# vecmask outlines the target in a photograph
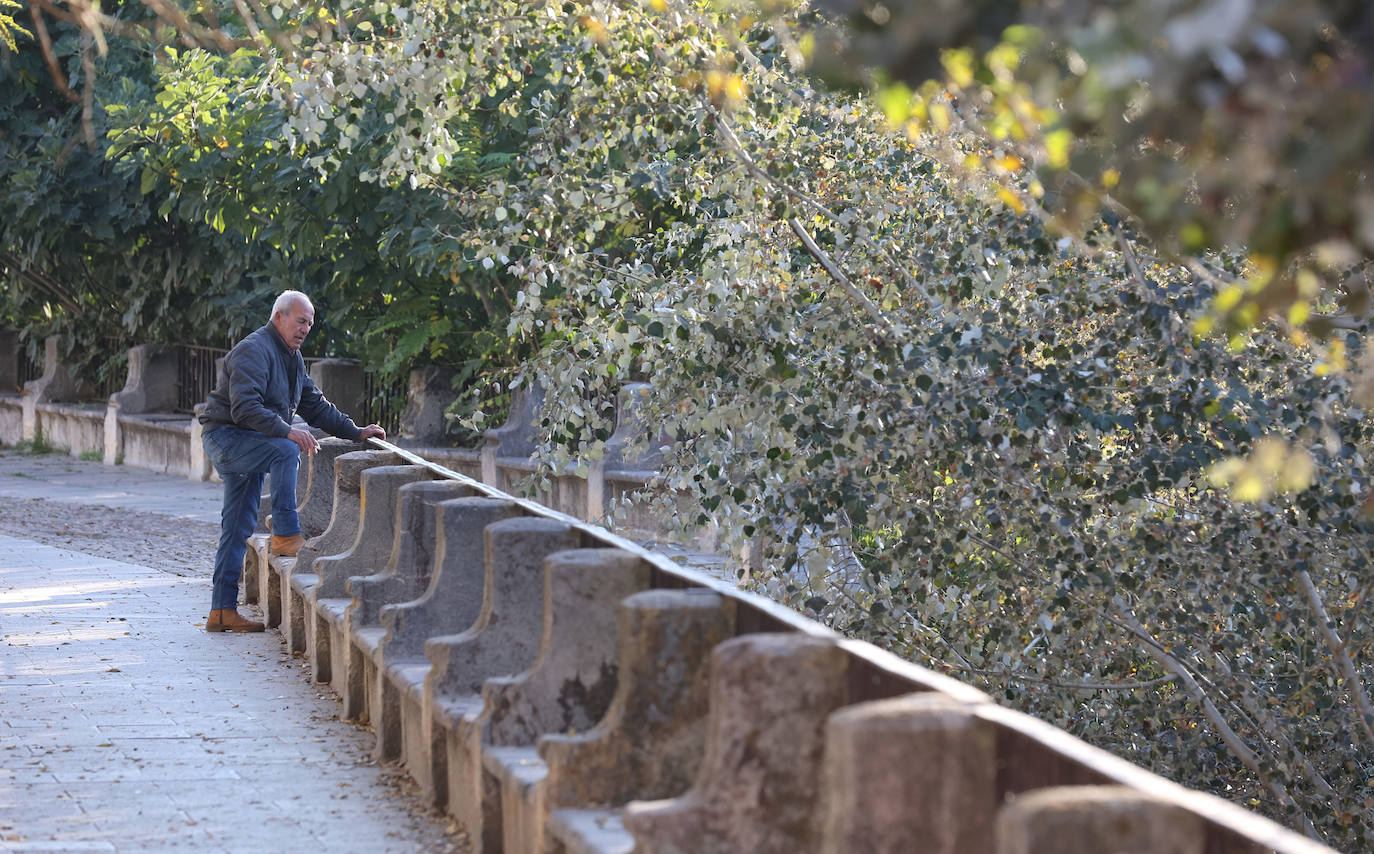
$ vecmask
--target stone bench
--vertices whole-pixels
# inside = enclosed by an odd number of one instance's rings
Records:
[[[484,767],[484,757],[496,749],[519,746],[532,748],[542,734],[587,731],[605,716],[617,687],[618,622],[616,612],[623,598],[649,587],[650,567],[638,557],[616,549],[579,549],[551,554],[544,563],[542,636],[535,661],[527,671],[516,676],[488,679],[483,686],[480,706],[455,721],[448,743],[449,810],[471,827],[480,826],[482,836],[496,847],[504,831],[498,781]],[[523,850],[507,836],[504,850]]]
[[[368,576],[355,576],[348,579],[346,588],[352,599],[343,616],[340,633],[348,645],[348,674],[357,674],[362,684],[365,714],[370,718],[377,713],[381,699],[380,676],[382,664],[377,653],[387,630],[381,623],[381,610],[388,605],[412,601],[422,596],[429,585],[435,565],[435,550],[438,539],[435,508],[444,501],[469,496],[472,490],[462,483],[449,480],[421,480],[401,486],[397,493],[395,537],[386,567],[381,572]],[[387,753],[378,746],[379,756]]]
[[[442,805],[447,799],[444,744],[434,742],[430,716],[424,704],[424,683],[432,665],[425,654],[425,644],[431,637],[449,635],[472,626],[481,615],[487,576],[486,527],[521,514],[515,502],[482,497],[446,500],[435,507],[437,536],[431,581],[424,595],[410,602],[383,606],[379,616],[385,632],[376,649],[379,699],[374,703],[378,753],[385,759],[401,758],[429,801]]]
[[[314,564],[318,558],[347,552],[356,540],[361,514],[361,474],[369,468],[398,464],[402,459],[393,453],[384,451],[347,451],[334,457],[332,468],[322,465],[314,468],[317,475],[332,472],[329,522],[321,534],[308,540],[295,558],[277,559],[276,564],[280,567],[283,617],[282,628],[288,647],[293,652],[306,652],[309,645],[309,623],[307,612],[307,601],[318,579]],[[318,681],[328,681],[327,659],[323,661],[324,673],[319,672],[321,662],[311,656],[312,676]],[[317,482],[312,480],[312,495]]]
[[[353,667],[352,650],[344,619],[353,598],[348,594],[348,582],[351,577],[373,575],[385,567],[392,551],[397,530],[396,520],[400,488],[407,484],[433,479],[433,473],[422,466],[396,465],[367,468],[361,475],[359,520],[354,544],[345,553],[316,557],[312,566],[316,579],[304,600],[307,613],[307,653],[317,674],[328,673],[329,686],[343,701],[343,719],[366,719],[367,694],[362,671]]]
[[[710,650],[735,633],[734,603],[710,591],[693,590],[649,590],[625,598],[618,608],[617,690],[604,717],[585,732],[542,735],[534,747],[492,747],[484,756],[485,767],[500,785],[504,847],[511,852],[557,851],[569,844],[570,833],[583,822],[593,827],[610,822],[610,834],[617,837],[618,807],[637,798],[671,797],[688,790],[706,747]]]

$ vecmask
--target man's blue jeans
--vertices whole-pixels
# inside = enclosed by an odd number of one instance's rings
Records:
[[[212,609],[236,609],[240,578],[248,539],[256,526],[264,475],[270,474],[273,534],[287,536],[301,533],[296,505],[296,491],[300,449],[290,439],[270,437],[259,432],[225,425],[203,434],[203,444],[207,457],[220,475],[224,487],[220,538],[217,551],[212,584]]]

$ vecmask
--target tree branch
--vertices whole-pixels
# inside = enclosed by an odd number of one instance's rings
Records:
[[[1306,833],[1316,839],[1317,834],[1309,818],[1288,792],[1282,783],[1272,779],[1262,770],[1259,757],[1231,727],[1214,703],[1181,660],[1174,656],[1140,624],[1129,607],[1119,595],[1113,595],[1112,602],[1125,627],[1139,639],[1145,642],[1146,649],[1167,670],[1178,677],[1186,689],[1200,705],[1206,717],[1231,751],[1270,791],[1282,805],[1290,807],[1301,820]]]
[[[1374,748],[1374,730],[1370,727],[1374,718],[1374,709],[1345,643],[1335,630],[1334,622],[1326,610],[1320,593],[1307,570],[1301,570],[1298,575],[1309,602],[1318,617],[1317,625],[1343,677],[1346,681],[1359,713],[1356,717],[1361,732],[1370,746]]]
[[[727,146],[736,156],[751,175],[775,187],[794,200],[801,202],[825,218],[837,224],[842,224],[840,218],[814,197],[774,177],[761,167],[745,150],[727,120],[709,102],[705,107],[722,132]],[[900,262],[871,238],[863,235],[858,235],[858,239],[880,255],[902,273],[910,287],[929,305],[934,306],[936,302],[927,290],[908,273]],[[863,300],[870,302],[866,295],[861,295]]]
[[[80,103],[80,97],[71,90],[67,82],[62,75],[53,48],[53,44],[38,1],[30,0],[29,9],[45,63],[48,68],[50,76],[59,92],[73,103]]]

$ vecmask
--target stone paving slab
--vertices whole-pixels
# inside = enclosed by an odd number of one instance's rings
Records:
[[[439,852],[467,850],[448,820],[420,805],[399,770],[378,768],[369,757],[371,735],[337,720],[338,705],[309,681],[300,661],[285,653],[276,634],[207,634],[203,629],[208,580],[71,551],[0,533],[0,852],[155,851],[240,852],[329,850],[333,852]],[[95,490],[100,501],[114,491]]]

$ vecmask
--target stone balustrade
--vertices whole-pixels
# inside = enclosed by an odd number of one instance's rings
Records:
[[[592,525],[498,490],[392,444],[372,441],[378,449],[335,456],[333,519],[298,558],[271,558],[284,578],[302,578],[292,564],[308,562],[329,595],[300,596],[304,624],[328,624],[303,639],[320,681],[338,681],[346,713],[372,720],[380,759],[401,762],[427,795],[466,826],[475,851],[517,854],[715,852],[1074,852],[1312,853],[1330,850],[1223,800],[1175,785],[1019,712],[1000,707],[978,691],[823,627],[712,576],[694,572]],[[311,649],[316,643],[352,650],[343,657]],[[356,533],[350,542],[329,533],[336,527]]]
[[[554,509],[503,492],[528,471],[537,389],[516,397],[509,424],[491,432],[482,451],[407,449],[399,444],[328,442],[307,462],[298,496],[308,541],[297,558],[268,557],[265,537],[254,537],[245,564],[244,598],[258,602],[289,648],[310,658],[312,676],[340,694],[344,716],[373,724],[380,759],[402,762],[427,796],[463,822],[477,852],[836,852],[1173,852],[1313,854],[1330,850],[1229,802],[1173,784],[1021,713],[998,706],[970,687],[850,639],[714,576],[689,569],[594,525],[617,490],[652,479],[653,441],[641,457],[626,453],[645,432],[636,415],[636,388],[626,389],[611,455],[587,478],[561,477],[544,497]],[[27,385],[21,400],[0,394],[0,430],[19,420],[24,435],[0,434],[0,442],[40,436],[78,452],[110,448],[111,422],[125,463],[178,470],[138,445],[132,418],[167,436],[179,430],[134,410],[166,398],[146,384],[167,381],[154,349],[131,358],[130,385],[97,412],[71,404],[80,393],[49,341],[44,377]],[[409,420],[434,432],[433,406],[412,405]],[[411,385],[420,391],[444,386],[442,378],[425,375]]]

